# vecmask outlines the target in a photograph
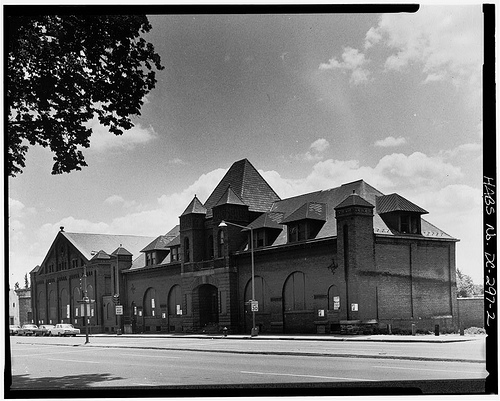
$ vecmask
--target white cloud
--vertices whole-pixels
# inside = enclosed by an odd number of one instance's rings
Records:
[[[298,160],[311,161],[316,161],[324,159],[323,153],[328,149],[330,145],[328,141],[324,138],[320,138],[315,141],[310,145],[309,149],[306,153],[298,154],[293,157]]]
[[[330,59],[328,63],[321,63],[319,67],[320,70],[332,70],[339,69],[345,72],[351,72],[350,82],[356,84],[368,81],[370,72],[362,67],[369,63],[364,54],[359,52],[359,50],[350,47],[346,47],[342,55],[342,62],[337,61],[335,58]]]
[[[448,80],[457,86],[468,85],[480,85],[480,81],[482,61],[482,13],[480,5],[472,6],[440,6],[424,5],[415,14],[383,14],[380,18],[378,25],[367,32],[365,40],[365,48],[370,48],[377,44],[383,44],[394,52],[386,59],[385,66],[387,70],[404,70],[412,63],[420,63],[423,72],[426,76],[424,82]]]
[[[375,142],[375,146],[380,147],[394,147],[402,145],[406,143],[406,139],[404,137],[400,137],[396,138],[390,136],[382,140],[379,140]]]
[[[474,154],[480,154],[482,147],[480,144],[476,143],[465,143],[467,144],[462,144],[453,149],[449,150],[442,151],[439,153],[443,156],[448,157],[452,157]]]
[[[113,195],[104,200],[105,204],[114,206],[117,205],[121,205],[125,208],[129,208],[137,206],[137,202],[135,200],[129,201],[126,200],[122,197],[118,195]]]
[[[96,117],[87,125],[94,130],[90,138],[90,150],[100,152],[115,148],[130,149],[137,145],[146,143],[156,138],[157,134],[151,125],[150,127],[144,129],[140,124],[136,124],[132,129],[126,131],[121,135],[117,136],[109,132],[108,128],[100,124]]]

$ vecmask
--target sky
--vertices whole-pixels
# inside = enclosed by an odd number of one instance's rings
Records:
[[[69,174],[51,176],[52,156],[49,150],[33,146],[28,153],[24,173],[8,179],[9,283],[24,285],[24,276],[42,262],[61,226],[68,232],[80,232],[158,236],[170,231],[195,194],[204,203],[232,163],[247,157],[282,199],[362,179],[385,194],[397,193],[430,212],[424,218],[458,240],[455,265],[477,283],[482,283],[482,138],[481,71],[483,59],[483,18],[481,4],[472,5],[422,6],[416,14],[360,14],[205,15],[149,16],[153,30],[145,36],[160,55],[165,69],[157,74],[158,84],[146,97],[140,116],[134,117],[135,128],[116,138],[94,120],[90,148],[83,151],[89,167]]]

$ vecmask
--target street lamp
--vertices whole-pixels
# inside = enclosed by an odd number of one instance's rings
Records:
[[[255,277],[254,254],[253,227],[244,226],[222,220],[218,227],[222,228],[227,226],[228,224],[233,226],[238,227],[244,230],[250,230],[250,237],[251,247],[250,245],[251,253],[251,282],[252,296],[251,303],[252,319],[252,323],[251,336],[253,337],[258,335],[258,329],[256,328],[255,315],[255,308],[254,304],[255,300]]]

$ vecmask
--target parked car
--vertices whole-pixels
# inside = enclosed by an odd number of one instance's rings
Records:
[[[10,325],[9,327],[9,331],[10,335],[17,335],[19,330],[22,328],[18,325]]]
[[[80,334],[80,329],[75,328],[72,324],[56,324],[55,326],[49,329],[49,335],[52,336],[76,336],[76,334]]]
[[[49,330],[55,326],[53,325],[40,325],[37,330],[34,331],[35,336],[48,336],[49,334]]]
[[[30,335],[30,336],[34,334],[35,330],[37,330],[38,329],[37,325],[33,324],[25,324],[19,329],[17,334],[20,335],[26,335],[26,336]]]

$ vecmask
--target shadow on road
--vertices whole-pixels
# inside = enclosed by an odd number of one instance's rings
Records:
[[[16,375],[12,376],[11,391],[28,389],[33,390],[74,389],[84,389],[93,388],[93,385],[97,383],[121,380],[121,377],[114,377],[106,373],[104,374],[92,374],[70,375],[59,377],[30,377],[30,375]]]

